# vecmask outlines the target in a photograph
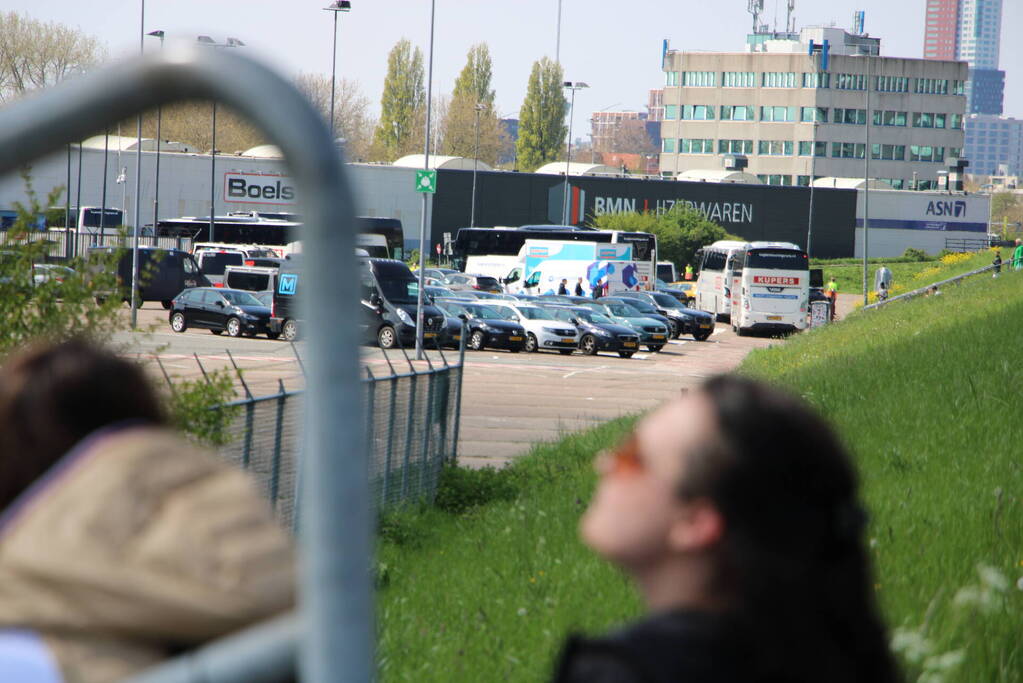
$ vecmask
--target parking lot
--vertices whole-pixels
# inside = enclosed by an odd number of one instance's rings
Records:
[[[777,339],[734,336],[727,324],[719,323],[707,342],[696,342],[687,337],[672,341],[659,353],[640,352],[628,360],[613,354],[563,356],[555,352],[517,353],[491,350],[467,353],[459,447],[460,463],[471,466],[500,465],[527,452],[533,443],[554,440],[569,432],[586,429],[611,418],[643,411],[671,397],[709,375],[733,369],[753,349],[780,343]],[[125,345],[125,352],[149,360],[155,373],[160,373],[153,360],[158,357],[171,375],[194,378],[201,375],[195,355],[207,370],[231,366],[230,351],[255,396],[277,392],[280,379],[288,389],[301,389],[304,385],[300,359],[304,347],[260,338],[216,336],[205,330],[189,330],[182,334],[172,333],[167,324],[167,312],[152,302],[139,311],[139,328],[152,328],[148,334],[119,333],[114,340]],[[363,362],[376,372],[386,372],[387,364],[382,351],[374,347],[362,347]],[[401,353],[390,351],[392,362],[402,358]],[[447,351],[448,360],[457,359],[457,352]]]

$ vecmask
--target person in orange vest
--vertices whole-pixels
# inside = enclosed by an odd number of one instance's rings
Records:
[[[692,266],[689,264],[685,265],[684,278],[687,281],[691,281],[693,278],[693,274],[694,274]]]
[[[830,319],[834,321],[837,304],[837,283],[832,275],[827,284],[825,292],[831,301]]]

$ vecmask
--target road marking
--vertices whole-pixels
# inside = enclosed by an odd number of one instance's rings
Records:
[[[563,375],[562,379],[566,379],[580,373],[593,371],[602,370],[607,368],[607,366],[599,366],[594,368],[586,368],[573,371]]]
[[[711,334],[716,335],[722,333],[725,331],[725,328],[721,327],[723,328],[718,328]]]

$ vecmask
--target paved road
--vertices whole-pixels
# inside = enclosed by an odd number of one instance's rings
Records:
[[[555,440],[567,433],[585,429],[615,417],[644,411],[672,397],[706,376],[734,369],[751,350],[779,342],[771,338],[736,337],[727,325],[719,323],[709,341],[673,340],[660,353],[637,353],[631,360],[608,354],[563,356],[555,353],[513,354],[502,351],[469,352],[466,356],[459,449],[460,462],[470,466],[501,465],[524,453],[536,442]],[[230,352],[255,396],[277,392],[279,378],[289,390],[302,388],[301,346],[259,338],[231,338],[200,329],[174,334],[167,325],[167,313],[157,304],[149,304],[139,313],[140,328],[152,328],[146,333],[120,333],[114,338],[127,352],[148,360],[158,358],[171,376],[196,377],[201,374],[195,355],[206,369],[231,367]],[[362,347],[363,363],[376,373],[387,373],[387,362],[379,349]],[[390,352],[391,362],[408,368],[400,353]],[[448,352],[448,360],[456,362],[457,352]],[[429,355],[436,364],[439,358],[435,351]],[[155,361],[149,367],[159,374]]]

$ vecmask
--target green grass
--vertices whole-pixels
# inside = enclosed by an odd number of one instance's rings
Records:
[[[901,640],[930,655],[907,659],[907,681],[946,666],[946,683],[1023,681],[1023,591],[1015,587],[1023,572],[1023,460],[1020,445],[1023,408],[1016,395],[1023,380],[1023,364],[1010,354],[1023,336],[1023,276],[1006,272],[997,280],[981,276],[945,290],[943,295],[852,315],[844,322],[798,335],[785,344],[752,353],[741,370],[790,387],[830,415],[856,456],[872,521],[868,531],[877,568],[877,591],[886,615]],[[457,515],[430,508],[387,517],[378,552],[379,662],[383,681],[534,681],[549,678],[553,659],[568,631],[600,632],[639,613],[641,604],[621,574],[595,558],[577,539],[577,523],[596,481],[590,463],[593,453],[615,441],[630,425],[624,419],[544,447],[501,474],[507,486],[494,488],[496,500]]]
[[[993,251],[984,250],[979,252],[964,254],[954,254],[941,260],[918,262],[887,262],[883,259],[868,262],[868,291],[873,291],[875,271],[883,265],[891,270],[893,278],[892,294],[897,295],[991,264],[993,257]],[[825,284],[831,276],[835,277],[839,292],[845,294],[862,294],[863,271],[862,262],[822,265]],[[1008,256],[1003,252],[1003,260]]]

